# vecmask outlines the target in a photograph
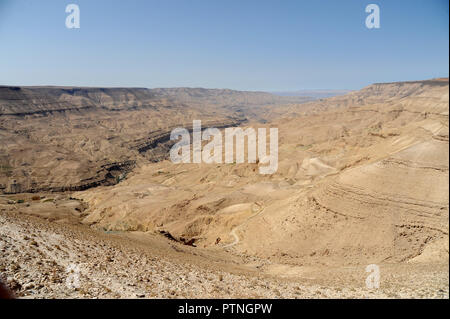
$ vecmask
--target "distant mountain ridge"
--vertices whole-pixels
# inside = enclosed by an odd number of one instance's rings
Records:
[[[352,90],[343,90],[323,89],[319,89],[315,90],[314,89],[310,90],[304,90],[286,91],[270,92],[273,94],[281,96],[302,97],[308,97],[318,99],[323,98],[327,98],[340,95],[344,95],[348,93],[352,92]]]
[[[153,106],[165,106],[185,104],[194,104],[199,105],[210,104],[222,107],[270,105],[288,103],[302,103],[313,99],[305,97],[282,97],[264,92],[237,91],[226,89],[182,88],[158,88],[154,89],[140,88],[110,88],[39,86],[35,87],[5,86],[0,86],[0,115],[27,115],[42,112],[50,112],[90,108],[105,108],[110,110],[119,109],[131,109]]]

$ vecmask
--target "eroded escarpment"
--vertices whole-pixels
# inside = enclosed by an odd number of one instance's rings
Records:
[[[156,98],[156,95],[147,89],[141,88],[93,88],[71,87],[24,87],[0,86],[0,115],[15,115],[20,116],[36,114],[48,114],[54,112],[58,112],[78,110],[89,108],[98,108],[103,107],[109,109],[119,108],[123,110],[128,108],[137,107],[154,104],[155,105],[167,102]]]
[[[174,125],[169,128],[162,130],[162,129],[151,133],[146,137],[133,142],[131,148],[135,149],[142,155],[152,162],[157,162],[168,158],[170,148],[175,142],[170,140],[170,137],[172,130],[180,127],[185,129],[192,133],[193,127],[192,123],[181,123],[183,124]],[[202,122],[202,129],[213,128],[221,129],[229,127],[234,127],[246,122],[246,118],[231,117],[222,121],[212,120],[207,120]]]

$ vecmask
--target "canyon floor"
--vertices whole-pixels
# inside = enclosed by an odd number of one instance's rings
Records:
[[[0,198],[0,277],[20,298],[449,298],[449,215],[448,78],[422,81],[373,84],[359,91],[325,99],[293,101],[262,94],[181,89],[147,91],[46,88],[46,104],[40,92],[42,88],[1,88],[0,93],[0,149],[2,194]],[[176,164],[167,159],[171,128],[179,126],[188,127],[197,117],[208,127],[278,128],[278,170],[270,175],[259,174],[263,161],[254,163]],[[379,268],[379,288],[367,286],[369,264]]]

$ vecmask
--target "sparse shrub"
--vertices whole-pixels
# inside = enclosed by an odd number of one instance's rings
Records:
[[[116,183],[120,183],[121,181],[125,179],[126,176],[124,175],[118,175],[117,177],[116,175],[115,181],[116,179]]]

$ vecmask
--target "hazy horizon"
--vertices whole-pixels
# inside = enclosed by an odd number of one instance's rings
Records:
[[[15,84],[13,85],[5,83],[0,83],[0,87],[10,87],[14,86],[21,87],[28,87],[32,88],[49,87],[76,88],[125,88],[150,89],[174,89],[178,88],[195,89],[222,90],[244,91],[251,92],[262,92],[269,93],[284,96],[282,95],[290,96],[287,94],[292,94],[293,97],[298,93],[302,94],[309,91],[312,92],[345,92],[356,91],[364,87],[354,88],[344,88],[340,89],[330,88],[302,88],[287,90],[261,90],[257,89],[251,90],[245,90],[236,89],[225,87],[216,87],[194,86],[176,86],[156,87],[122,86],[99,86],[77,85],[65,85],[49,84],[25,85]],[[441,76],[443,77],[438,77],[426,79],[419,79],[405,80],[393,81],[396,82],[412,82],[417,81],[432,80],[438,78],[448,78],[448,76]],[[384,82],[374,82],[367,85],[379,83],[391,83],[386,81]]]

